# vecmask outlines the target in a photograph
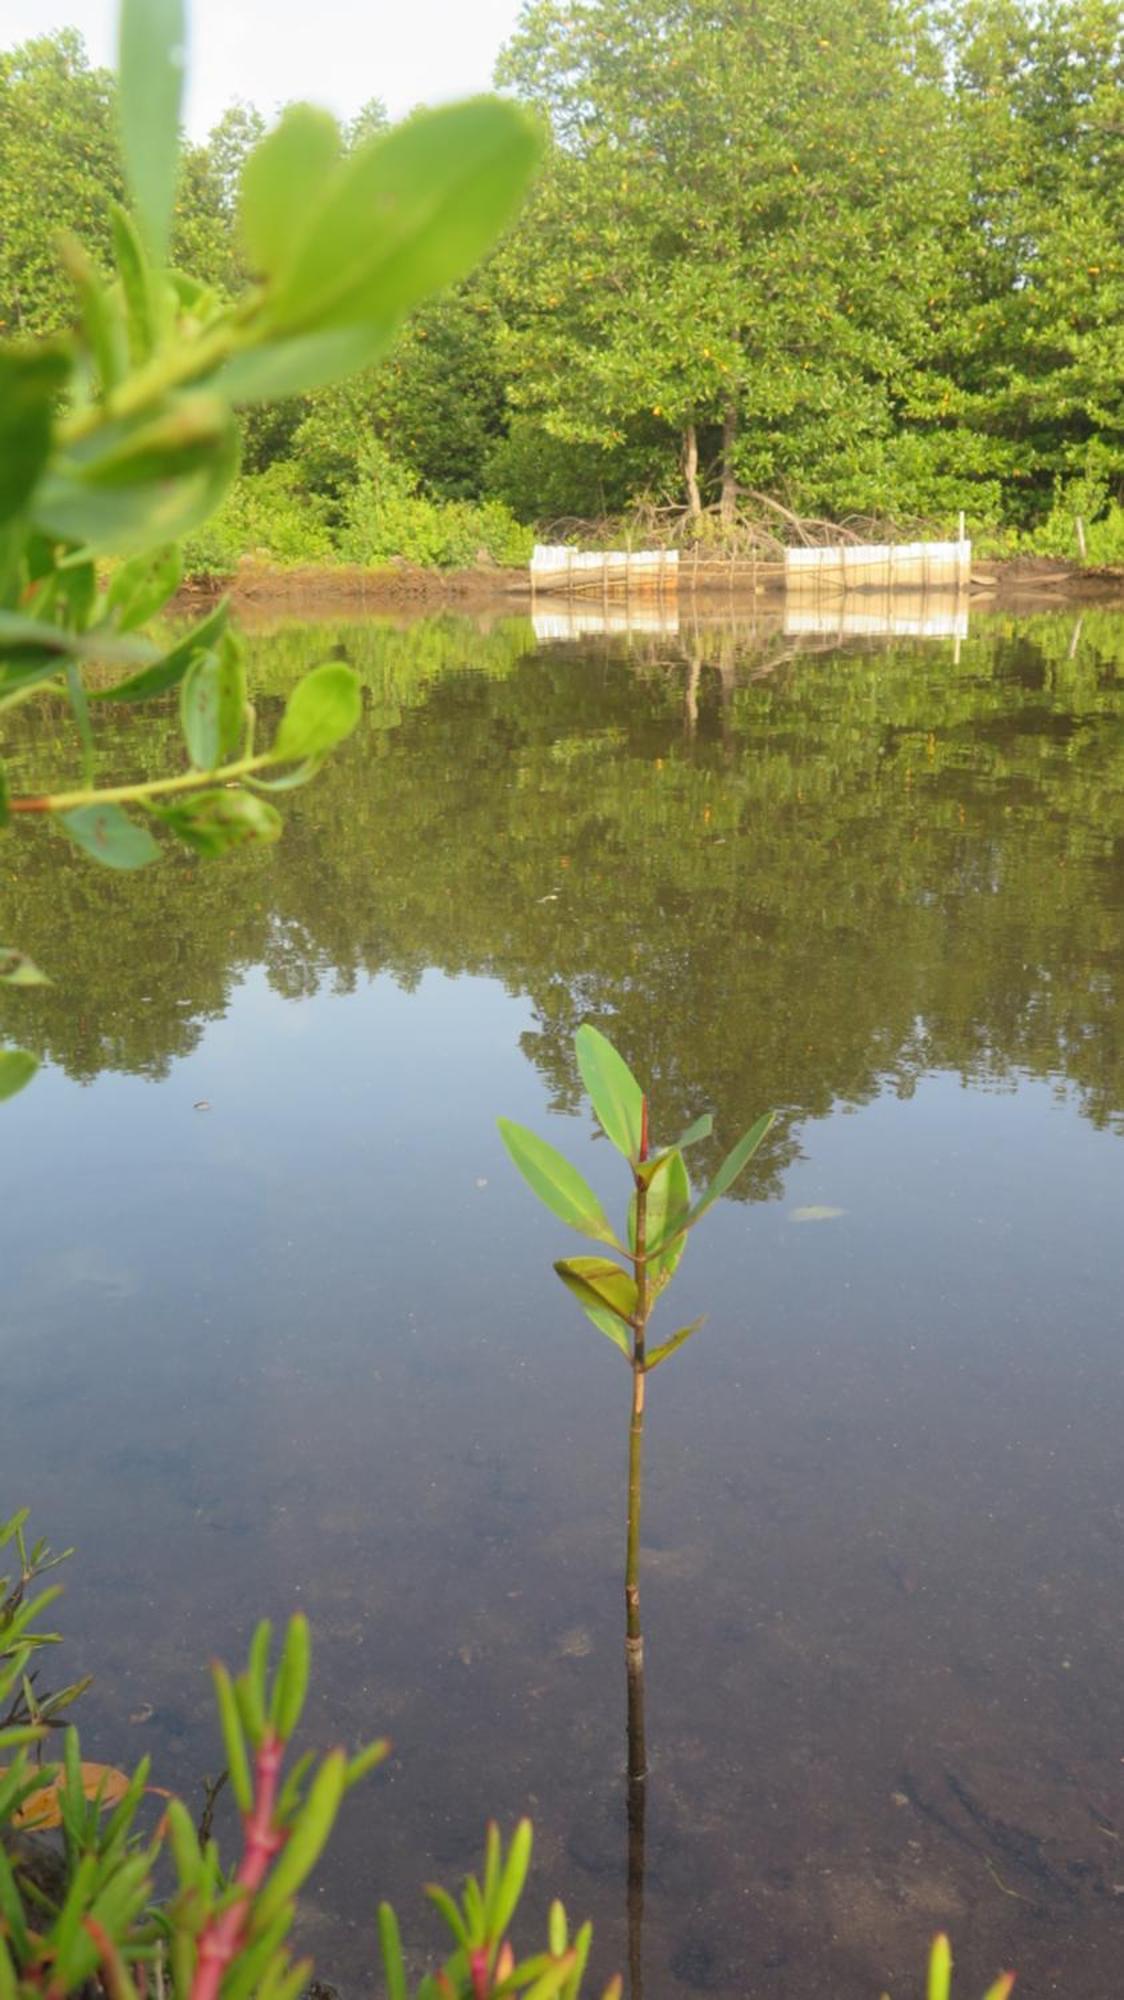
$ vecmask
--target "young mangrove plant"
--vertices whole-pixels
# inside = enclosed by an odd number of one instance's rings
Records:
[[[691,1230],[714,1203],[732,1187],[768,1135],[776,1114],[764,1113],[731,1150],[700,1196],[693,1197],[684,1154],[712,1134],[712,1116],[703,1114],[671,1146],[652,1146],[648,1099],[626,1063],[605,1035],[587,1023],[576,1032],[575,1049],[580,1074],[604,1134],[628,1162],[633,1185],[624,1240],[615,1232],[598,1198],[579,1171],[557,1150],[528,1129],[501,1118],[498,1128],[510,1157],[535,1194],[561,1221],[618,1254],[560,1258],[553,1267],[592,1322],[622,1354],[632,1376],[625,1574],[628,1741],[629,1909],[631,1991],[638,2000],[642,1989],[641,1942],[644,1860],[644,1785],[647,1769],[644,1705],[644,1655],[640,1611],[640,1550],[646,1377],[681,1348],[704,1323],[698,1318],[649,1347],[649,1325],[655,1306],[676,1272]]]

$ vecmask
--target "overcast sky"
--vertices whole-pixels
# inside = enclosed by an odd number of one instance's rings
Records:
[[[187,120],[192,137],[203,137],[227,104],[237,98],[256,104],[268,116],[280,103],[297,98],[323,104],[341,116],[350,115],[372,96],[383,97],[392,115],[400,115],[420,101],[435,102],[489,88],[496,53],[513,28],[520,0],[192,0],[192,42]],[[83,32],[93,61],[109,64],[113,57],[116,0],[0,0],[0,47],[68,24]]]

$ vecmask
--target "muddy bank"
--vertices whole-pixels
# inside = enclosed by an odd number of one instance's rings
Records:
[[[517,604],[531,597],[529,574],[526,569],[505,569],[490,565],[464,570],[427,569],[404,564],[378,569],[355,567],[306,565],[282,568],[244,561],[232,575],[188,580],[180,594],[181,602],[209,601],[227,594],[239,608],[255,606],[281,610],[292,607],[396,609],[485,606],[508,599]]]
[[[278,568],[246,562],[231,577],[199,579],[186,584],[180,598],[185,604],[209,600],[227,592],[239,609],[323,609],[411,609],[524,607],[533,601],[528,571],[485,566],[464,570],[444,571],[400,565],[374,570],[346,566]],[[1124,568],[1091,568],[1038,557],[1020,557],[995,561],[977,560],[971,572],[970,600],[982,608],[1031,610],[1069,602],[1124,602]],[[714,579],[693,585],[684,570],[678,594],[679,603],[747,605],[761,597],[783,597],[784,585],[780,575],[762,577],[755,589]],[[556,594],[539,593],[539,602],[545,609]]]

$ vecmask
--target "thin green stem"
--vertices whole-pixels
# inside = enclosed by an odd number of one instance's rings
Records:
[[[235,317],[192,342],[184,342],[156,356],[109,395],[103,404],[90,405],[67,416],[58,427],[59,440],[67,446],[95,433],[103,425],[136,414],[169,390],[187,385],[212,372],[245,343],[240,325],[261,302],[256,296],[242,303]]]
[[[9,801],[10,813],[59,813],[86,806],[116,803],[143,803],[149,798],[198,788],[203,785],[226,784],[278,761],[270,751],[254,756],[245,757],[209,772],[195,770],[178,776],[107,788],[87,788],[65,793],[17,797]]]

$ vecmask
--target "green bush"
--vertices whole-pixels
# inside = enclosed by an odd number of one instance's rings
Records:
[[[223,575],[232,572],[244,556],[258,557],[279,565],[331,562],[335,556],[323,499],[304,490],[297,466],[279,459],[262,472],[243,475],[232,488],[220,508],[183,546],[186,575]]]
[[[433,568],[467,568],[485,561],[500,566],[523,566],[530,561],[534,532],[518,522],[503,502],[436,502],[419,493],[417,475],[392,457],[380,443],[368,442],[361,451],[359,481],[345,496],[338,540],[340,553],[349,561],[373,567],[398,560]]]

